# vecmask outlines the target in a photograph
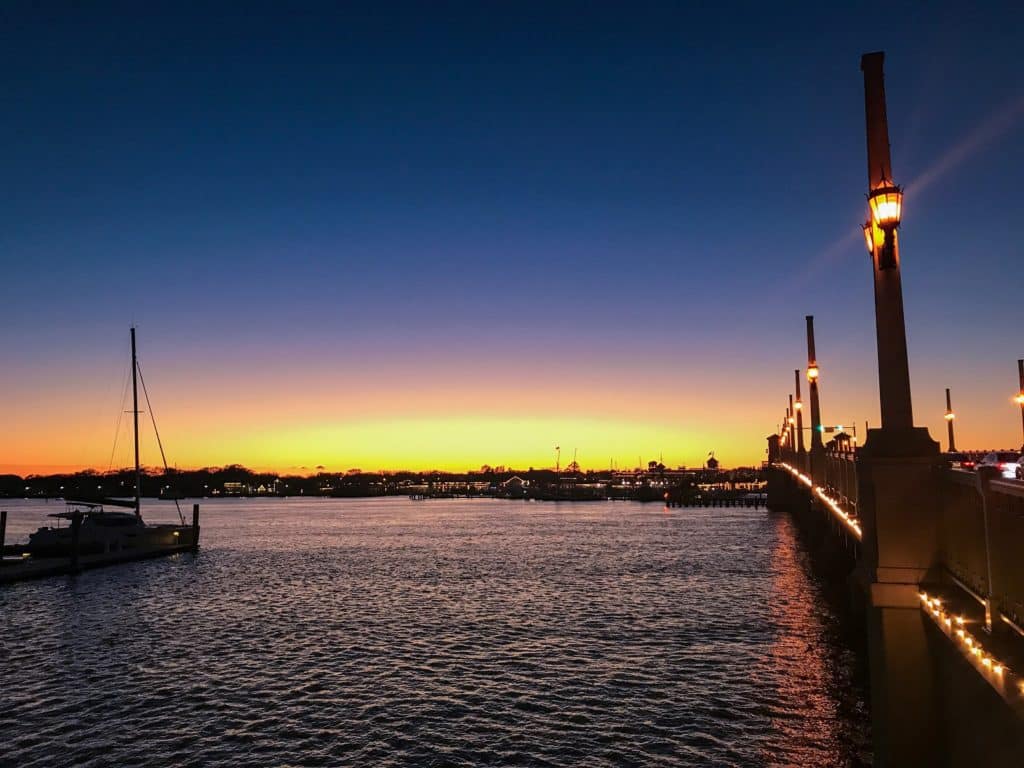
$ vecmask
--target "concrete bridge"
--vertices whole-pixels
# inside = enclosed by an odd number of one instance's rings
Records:
[[[768,507],[792,513],[806,533],[827,578],[845,583],[851,604],[866,626],[876,764],[886,766],[1023,766],[1024,754],[1024,482],[1002,479],[997,470],[982,467],[977,473],[953,467],[925,428],[913,426],[898,239],[903,194],[892,178],[881,52],[862,56],[866,109],[869,221],[863,226],[873,274],[882,425],[858,439],[855,431],[828,429],[835,436],[825,445],[819,394],[823,376],[818,365],[812,317],[807,317],[807,380],[810,411],[806,442],[800,370],[795,371],[795,387],[779,433],[769,437]],[[947,408],[949,439],[954,444],[952,410]],[[1024,371],[1019,401],[1024,409]]]

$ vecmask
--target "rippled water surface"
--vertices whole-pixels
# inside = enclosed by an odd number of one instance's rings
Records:
[[[869,738],[864,693],[854,679],[852,655],[838,639],[837,622],[814,583],[789,518],[747,509],[672,509],[629,503],[552,504],[497,501],[380,499],[203,502],[202,548],[198,556],[183,555],[0,588],[0,763],[7,765],[564,765],[858,765],[867,759]],[[7,540],[24,538],[56,505],[0,501],[12,514]],[[153,506],[147,518],[170,520],[173,512]]]

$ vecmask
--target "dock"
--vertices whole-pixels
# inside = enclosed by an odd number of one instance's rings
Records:
[[[53,576],[76,574],[81,571],[187,552],[197,552],[200,536],[199,505],[194,503],[192,526],[166,525],[153,526],[147,542],[141,546],[96,553],[74,553],[66,557],[33,557],[24,545],[5,545],[7,512],[0,509],[0,585]]]

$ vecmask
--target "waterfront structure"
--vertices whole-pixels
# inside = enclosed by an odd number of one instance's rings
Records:
[[[867,632],[873,730],[878,766],[1020,765],[1024,751],[1024,673],[1024,612],[1024,575],[1015,545],[1024,540],[1024,484],[1002,480],[985,470],[974,473],[948,467],[927,429],[913,425],[898,235],[904,193],[892,178],[881,52],[862,56],[867,137],[869,218],[863,228],[873,277],[881,426],[867,431],[865,445],[858,447],[850,434],[823,444],[812,317],[807,318],[808,372],[811,400],[812,442],[807,468],[785,430],[769,439],[769,507],[790,509],[807,527],[818,531],[817,548],[827,576],[847,582],[862,610]],[[947,418],[950,449],[954,450],[953,411],[947,389]],[[1024,411],[1024,367],[1021,363],[1021,404]]]

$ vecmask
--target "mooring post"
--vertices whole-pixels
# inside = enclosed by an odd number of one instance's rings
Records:
[[[938,446],[925,429],[913,426],[897,232],[902,208],[902,191],[892,180],[883,77],[883,53],[864,54],[860,63],[864,75],[870,220],[863,226],[873,275],[882,428],[868,430],[865,445],[857,451],[858,507],[863,526],[862,555],[856,570],[866,596],[873,727],[876,761],[879,766],[941,765],[945,756],[944,732],[939,714],[940,697],[918,593],[921,584],[939,560],[938,519],[942,473]]]
[[[3,565],[3,557],[5,546],[5,539],[7,519],[8,514],[6,510],[0,510],[0,565]]]
[[[193,552],[197,551],[199,543],[200,529],[200,506],[198,503],[194,503],[192,513],[192,523],[193,533],[192,548]]]

